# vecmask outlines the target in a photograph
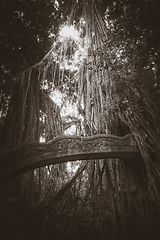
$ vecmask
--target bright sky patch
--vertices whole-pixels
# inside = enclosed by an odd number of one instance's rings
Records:
[[[79,33],[75,28],[73,25],[67,26],[68,25],[64,26],[63,26],[60,31],[59,34],[62,38],[70,38],[76,41],[79,41],[80,39]]]

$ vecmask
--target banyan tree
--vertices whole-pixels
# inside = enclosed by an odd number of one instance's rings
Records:
[[[160,234],[158,224],[160,219],[160,153],[159,94],[158,90],[159,84],[157,56],[159,52],[155,50],[153,55],[148,47],[144,31],[138,37],[138,24],[136,40],[129,32],[126,19],[133,14],[131,9],[137,6],[126,1],[108,1],[108,5],[102,1],[94,0],[86,1],[73,1],[70,14],[54,39],[51,48],[41,61],[24,70],[7,80],[2,82],[0,86],[0,107],[1,111],[0,126],[0,161],[1,167],[0,174],[1,207],[2,217],[8,229],[12,229],[12,234],[18,237],[50,239],[131,239],[156,238],[157,234]],[[46,157],[58,141],[57,148],[63,153],[65,146],[58,148],[65,139],[68,145],[68,157],[64,159],[64,155],[56,161],[52,160],[45,163]],[[104,154],[96,155],[94,148],[99,153],[103,147],[104,139],[110,137],[111,153],[114,148],[112,145],[120,144],[117,154],[110,155]],[[125,143],[134,147],[136,154],[132,153],[128,155],[122,154]],[[83,156],[71,157],[69,153],[75,153],[79,145],[82,149]],[[18,210],[28,217],[21,230],[20,219],[25,216],[19,217]],[[25,162],[33,163],[34,158],[37,164],[27,167],[22,171],[18,170],[19,166],[23,167]],[[90,155],[83,149],[90,144]],[[152,9],[156,7],[154,1],[150,1]],[[13,231],[14,213],[17,219]],[[140,19],[139,9],[136,13],[136,19]],[[68,139],[75,139],[69,145]],[[144,51],[148,57],[142,56]],[[148,4],[149,0],[142,3]],[[10,168],[13,174],[9,174]],[[60,100],[56,101],[59,95]],[[74,34],[70,34],[71,29]],[[23,202],[23,206],[18,204]]]

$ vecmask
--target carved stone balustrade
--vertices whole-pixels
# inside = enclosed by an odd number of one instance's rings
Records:
[[[140,153],[133,135],[129,134],[123,137],[121,137],[110,135],[101,134],[88,137],[62,135],[57,137],[51,141],[45,143],[35,142],[27,142],[20,145],[9,151],[1,153],[0,158],[0,179],[2,182],[9,179],[31,170],[47,165],[65,162],[70,161],[94,159],[115,158],[132,159],[136,159],[140,157]]]

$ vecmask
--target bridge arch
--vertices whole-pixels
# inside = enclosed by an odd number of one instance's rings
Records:
[[[33,142],[24,143],[7,152],[3,152],[0,156],[0,178],[1,182],[8,180],[21,174],[34,169],[48,165],[60,163],[70,161],[83,160],[96,159],[111,158],[136,159],[140,157],[140,153],[134,137],[131,133],[123,137],[116,136],[103,134],[86,137],[77,136],[69,135],[63,135],[57,137],[51,141],[45,143]]]

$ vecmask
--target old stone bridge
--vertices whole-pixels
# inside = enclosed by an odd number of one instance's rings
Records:
[[[115,158],[132,159],[136,159],[140,157],[140,153],[133,135],[129,134],[123,137],[121,137],[110,135],[101,134],[88,137],[62,135],[57,137],[51,141],[45,143],[33,142],[24,143],[18,146],[13,149],[6,152],[2,152],[0,155],[0,181],[3,182],[19,175],[28,171],[47,165],[65,162],[68,161],[84,160],[93,159]]]

